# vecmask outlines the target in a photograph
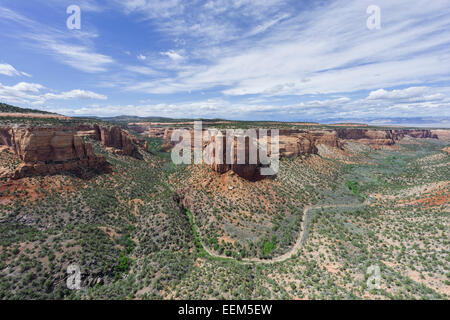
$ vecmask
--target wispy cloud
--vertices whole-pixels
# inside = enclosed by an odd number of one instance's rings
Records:
[[[21,76],[32,77],[28,73],[16,70],[12,65],[3,63],[5,64],[0,64],[0,74],[8,76]]]
[[[137,57],[138,60],[145,61],[147,58],[145,55],[141,54],[140,53]]]
[[[52,49],[57,59],[62,61],[74,68],[85,72],[92,73],[103,72],[107,70],[106,66],[114,62],[114,60],[109,56],[93,52],[88,48],[84,46],[79,46],[63,43],[58,42],[50,39],[42,39],[42,43],[47,43],[48,48]]]
[[[91,39],[96,38],[98,34],[85,32],[73,32],[69,33],[65,30],[56,29],[38,22],[6,8],[0,7],[0,17],[4,23],[11,23],[14,27],[20,26],[20,28],[14,28],[14,30],[20,30],[10,34],[9,36],[26,41],[27,45],[33,44],[43,52],[53,55],[58,60],[76,69],[90,73],[105,72],[107,65],[115,61],[109,56],[95,52],[91,43]]]
[[[90,91],[81,90],[79,89],[75,89],[77,90],[72,90],[67,92],[63,92],[58,94],[50,93],[45,94],[44,96],[45,100],[58,100],[79,99],[88,99],[107,100],[107,96]]]
[[[29,87],[37,92],[22,90],[21,86],[1,86],[1,97],[39,103],[53,99],[64,100],[90,98],[101,100],[108,95],[110,99],[102,105],[68,109],[78,114],[123,114],[261,119],[291,119],[302,120],[372,118],[382,114],[391,116],[436,114],[448,117],[450,90],[450,8],[445,1],[416,0],[414,4],[406,0],[378,0],[375,4],[381,7],[382,29],[376,30],[366,29],[367,7],[374,4],[372,0],[345,1],[268,0],[264,1],[242,0],[144,0],[86,1],[79,1],[83,12],[83,30],[68,32],[63,24],[43,23],[39,15],[32,16],[32,10],[13,10],[0,7],[0,28],[8,31],[1,35],[32,50],[33,59],[44,53],[64,65],[54,70],[65,72],[64,66],[81,71],[73,77],[85,84],[84,89],[67,91],[66,85],[58,91]],[[8,64],[0,64],[0,74],[8,76],[27,75]],[[120,33],[110,29],[110,15],[97,14],[108,10],[120,20]],[[47,7],[63,8],[71,0],[50,0]],[[94,93],[101,87],[105,94]]]
[[[65,92],[57,93],[50,92],[44,93],[49,90],[40,84],[24,82],[21,82],[13,86],[8,86],[0,83],[0,101],[11,103],[24,104],[41,105],[50,100],[88,99],[107,100],[107,96],[90,91],[77,89]]]
[[[365,24],[367,17],[366,11],[369,1],[350,2],[346,1],[335,1],[307,11],[294,12],[289,16],[285,13],[274,19],[262,8],[255,9],[255,16],[265,21],[239,36],[230,28],[232,34],[226,39],[234,41],[218,44],[216,49],[210,47],[210,43],[196,42],[200,46],[188,52],[192,56],[201,57],[204,63],[191,64],[190,68],[182,69],[175,76],[134,85],[130,88],[149,93],[173,93],[224,87],[223,93],[230,96],[251,94],[274,95],[295,95],[348,92],[395,86],[448,80],[450,72],[450,36],[448,30],[450,23],[450,8],[443,2],[430,2],[419,0],[413,7],[409,1],[390,1],[380,0],[378,4],[383,8],[383,29],[375,31],[368,30]],[[207,10],[220,12],[219,0],[205,4]],[[263,31],[267,32],[264,38],[252,40],[244,37],[249,34],[256,34]],[[196,17],[199,24],[191,24],[192,29],[200,25],[203,18],[200,14]],[[271,4],[277,8],[283,8],[281,0]],[[190,28],[183,28],[192,36],[198,34]],[[240,9],[252,6],[243,0]],[[224,25],[234,21],[224,18]],[[237,12],[226,11],[225,17]],[[133,6],[134,10],[144,10],[139,6]],[[214,23],[207,23],[208,27],[214,27]]]
[[[161,55],[169,57],[172,60],[178,62],[184,59],[184,57],[177,52],[173,50],[170,50],[166,52],[161,52]]]
[[[216,98],[196,101],[173,103],[136,104],[120,105],[111,104],[100,106],[84,107],[69,111],[69,115],[90,115],[117,116],[125,113],[141,116],[159,116],[185,118],[198,118],[203,117],[233,119],[264,120],[272,120],[276,119],[290,121],[314,120],[319,121],[339,121],[343,119],[353,120],[364,119],[368,121],[372,119],[377,119],[382,115],[388,115],[392,117],[403,117],[412,112],[414,117],[427,117],[438,114],[442,119],[450,118],[450,99],[442,97],[450,91],[450,87],[441,88],[425,87],[419,90],[413,87],[402,90],[409,96],[407,100],[375,99],[373,93],[369,93],[366,98],[353,98],[345,96],[336,97],[332,99],[313,99],[292,104],[278,103],[276,99],[262,100],[257,101],[250,99],[240,102],[231,102],[224,99]],[[434,99],[428,98],[432,96],[436,97]],[[401,92],[400,97],[405,97]]]

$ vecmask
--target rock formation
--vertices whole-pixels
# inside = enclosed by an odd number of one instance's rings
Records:
[[[435,130],[432,130],[432,134],[438,137],[439,140],[450,141],[450,131],[448,128],[447,130],[443,129],[439,129]]]
[[[117,126],[109,127],[100,127],[96,125],[93,129],[96,131],[95,135],[97,140],[101,141],[102,145],[108,147],[112,147],[121,150],[122,155],[128,155],[140,159],[143,157],[139,152],[137,146],[141,144],[141,143],[137,138],[133,136],[127,131]],[[142,141],[142,146],[145,144]]]
[[[346,129],[336,129],[337,134],[339,139],[346,140],[355,140],[360,143],[375,146],[390,146],[395,144],[395,140],[391,130],[380,130],[358,129],[354,128],[350,129],[344,128]]]
[[[346,140],[354,140],[360,143],[370,145],[375,147],[382,146],[390,146],[395,144],[399,140],[407,136],[414,138],[431,138],[436,139],[439,137],[435,134],[434,134],[429,130],[409,130],[405,129],[399,130],[380,130],[366,129],[346,128],[341,129],[336,129],[339,139]]]
[[[279,130],[279,140],[280,146],[279,153],[280,157],[293,157],[313,154],[317,154],[318,150],[317,146],[324,145],[329,147],[342,149],[342,141],[349,140],[368,145],[375,148],[383,146],[392,146],[399,140],[407,136],[415,138],[438,138],[437,134],[433,133],[429,130],[380,130],[361,128],[343,128],[337,127],[332,130],[313,130],[283,129]],[[259,172],[261,165],[258,158],[256,164],[249,164],[248,159],[249,143],[247,140],[245,149],[246,159],[246,164],[237,164],[237,160],[235,157],[232,164],[218,163],[214,160],[215,157],[214,148],[209,151],[207,147],[214,144],[216,138],[208,134],[207,130],[204,130],[202,144],[203,148],[206,152],[207,161],[213,170],[222,174],[231,170],[240,176],[250,180],[254,180],[259,178]],[[152,138],[159,138],[165,140],[165,149],[169,150],[174,147],[177,143],[171,141],[172,132],[177,128],[163,127],[155,127],[148,125],[141,124],[132,126],[132,129],[147,135]],[[179,128],[177,129],[188,129],[191,133],[191,146],[194,146],[193,132],[192,128]],[[223,159],[226,159],[227,150],[223,150]],[[226,145],[224,140],[221,145]],[[236,143],[233,148],[236,150]]]
[[[80,173],[87,168],[106,170],[109,167],[105,157],[96,155],[93,153],[91,144],[83,142],[81,137],[76,135],[75,131],[62,128],[46,128],[26,127],[0,127],[0,144],[8,147],[24,162],[13,172],[4,173],[4,177],[15,178],[20,178],[28,175],[43,174],[52,174],[63,171],[71,171],[76,173]]]

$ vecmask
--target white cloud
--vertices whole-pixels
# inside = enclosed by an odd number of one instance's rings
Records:
[[[18,91],[27,92],[31,92],[35,93],[40,91],[40,90],[45,88],[45,87],[39,84],[33,83],[21,82],[13,86],[9,88],[11,88]]]
[[[90,91],[80,90],[81,89],[78,89],[70,91],[66,92],[63,92],[59,94],[48,93],[44,95],[44,99],[47,100],[57,100],[78,99],[92,99],[103,100],[107,100],[107,96]]]
[[[8,76],[21,76],[32,77],[28,73],[22,72],[15,69],[12,65],[8,64],[0,64],[0,74],[2,74]]]
[[[450,44],[448,26],[450,22],[450,8],[444,2],[420,0],[413,5],[405,0],[394,1],[380,0],[378,4],[382,9],[382,30],[370,31],[366,26],[366,9],[370,1],[351,2],[339,0],[323,4],[310,10],[283,12],[283,1],[274,1],[260,7],[247,1],[226,2],[222,1],[209,1],[204,7],[215,13],[209,16],[201,10],[187,26],[175,18],[165,21],[174,24],[163,30],[192,38],[210,28],[212,33],[217,35],[224,29],[227,34],[220,38],[221,42],[194,40],[195,47],[187,54],[203,62],[184,66],[173,76],[151,82],[142,82],[130,85],[129,89],[150,93],[173,93],[205,90],[225,86],[223,93],[231,96],[251,94],[268,95],[293,95],[342,93],[405,85],[421,85],[450,79]],[[244,12],[255,18],[248,23],[253,26],[249,32],[242,32],[235,24]],[[264,38],[248,39],[248,35],[263,33]],[[221,26],[215,24],[216,14],[221,14]],[[138,11],[141,7],[135,5],[134,10]],[[187,64],[192,59],[184,59]]]
[[[423,87],[412,87],[404,89],[400,89],[389,91],[382,89],[370,92],[369,97],[368,95],[367,100],[377,100],[400,101],[405,101],[409,102],[418,101],[429,101],[444,100],[446,96],[441,93],[433,93],[433,88]]]
[[[40,105],[49,100],[65,100],[88,99],[107,100],[107,96],[90,91],[81,90],[79,89],[58,93],[50,93],[52,92],[43,93],[44,89],[46,89],[43,85],[35,83],[21,82],[13,86],[7,86],[0,83],[0,101],[3,101],[11,103]]]
[[[57,54],[57,58],[61,60],[72,67],[79,70],[90,73],[103,72],[107,70],[105,66],[114,62],[114,61],[111,57],[101,54],[90,51],[87,47],[66,44],[49,41],[47,46],[51,49]]]
[[[141,54],[140,53],[137,57],[138,60],[145,61],[147,58],[145,55]]]
[[[4,85],[0,83],[0,101],[3,101],[11,103],[28,103],[31,101],[37,101],[41,99],[39,91],[45,88],[41,84],[21,82],[13,86]]]
[[[150,75],[155,76],[160,74],[159,72],[149,67],[143,66],[128,66],[124,67],[129,71],[135,73],[145,75]]]
[[[418,100],[394,102],[390,100],[373,100],[365,98],[335,97],[337,98],[313,99],[296,103],[283,103],[271,98],[252,102],[252,98],[244,101],[231,102],[224,99],[210,99],[198,101],[174,103],[165,103],[143,104],[91,106],[73,110],[69,115],[91,115],[114,116],[125,114],[141,116],[162,116],[176,118],[198,118],[203,117],[212,118],[263,120],[270,120],[277,119],[289,121],[315,120],[348,119],[375,119],[387,115],[391,117],[428,117],[432,115],[439,116],[443,119],[450,116],[450,99],[428,101]],[[450,88],[444,87],[442,88],[429,88],[429,92],[436,94],[440,91],[450,91]]]
[[[7,36],[22,40],[26,39],[26,45],[33,46],[46,53],[54,56],[58,60],[74,68],[85,72],[92,73],[103,72],[107,70],[105,67],[115,61],[109,56],[95,52],[91,40],[98,37],[97,33],[80,31],[78,32],[66,32],[35,21],[11,10],[6,8],[0,7],[0,22],[11,24],[13,32]],[[89,7],[94,10],[94,6]]]
[[[161,55],[167,56],[168,57],[173,60],[173,61],[178,62],[184,59],[185,58],[178,53],[173,50],[170,50],[166,52],[161,52]]]
[[[127,13],[130,13],[136,11],[143,13],[147,18],[167,18],[172,16],[183,12],[184,8],[181,0],[114,0],[124,7]]]

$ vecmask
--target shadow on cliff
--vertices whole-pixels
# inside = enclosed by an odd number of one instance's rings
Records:
[[[58,167],[58,164],[51,164],[43,165],[46,167],[45,170],[31,166],[25,166],[15,172],[12,172],[9,176],[5,176],[4,178],[14,180],[18,180],[23,178],[32,177],[40,177],[62,175],[75,177],[87,181],[92,179],[100,175],[109,174],[113,172],[111,165],[107,162],[103,162],[100,166],[96,167],[90,167],[74,166],[70,168]]]

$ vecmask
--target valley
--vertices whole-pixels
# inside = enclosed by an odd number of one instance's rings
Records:
[[[264,128],[280,130],[280,167],[277,175],[256,179],[260,165],[173,164],[169,155],[174,145],[169,139],[176,128],[193,129],[191,120],[127,121],[116,119],[58,118],[54,116],[20,117],[13,108],[14,116],[0,118],[0,299],[373,299],[448,299],[450,294],[449,245],[450,200],[449,129],[392,128],[345,124],[335,126],[308,123],[204,121],[205,128],[232,129]],[[74,264],[81,268],[82,290],[71,290],[66,286],[68,266]],[[380,267],[381,288],[368,288],[369,266]]]

